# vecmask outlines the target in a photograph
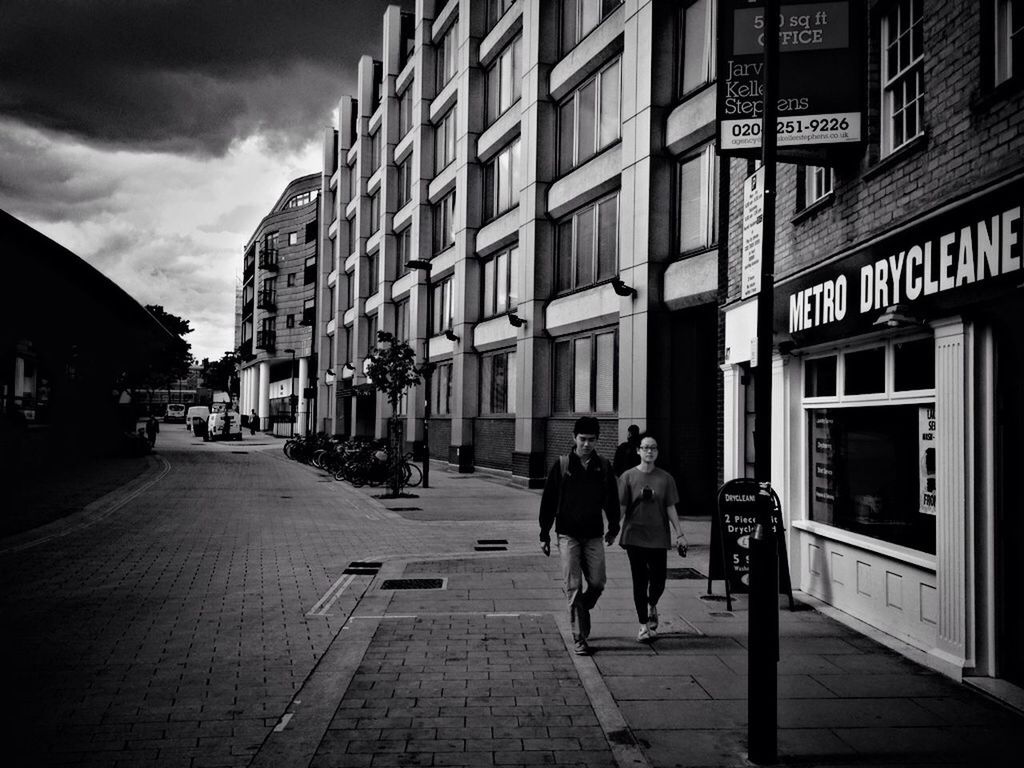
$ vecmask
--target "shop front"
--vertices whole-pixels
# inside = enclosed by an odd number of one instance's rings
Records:
[[[926,663],[954,677],[1000,678],[1022,686],[1024,588],[1014,544],[1022,535],[1019,481],[1024,475],[1020,437],[1024,432],[1021,379],[1024,321],[1022,282],[1024,179],[1018,177],[906,222],[869,242],[777,282],[775,329],[773,478],[788,520],[792,578],[802,591],[854,619],[903,642],[897,644]],[[726,475],[743,467],[748,346],[755,333],[749,303],[726,312]]]

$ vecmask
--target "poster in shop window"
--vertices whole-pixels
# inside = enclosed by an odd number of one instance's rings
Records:
[[[936,512],[935,441],[936,433],[935,405],[929,405],[919,408],[919,474],[920,502],[919,513],[935,516]]]
[[[811,440],[811,456],[813,468],[812,478],[811,519],[828,524],[835,524],[835,494],[834,418],[829,410],[824,409],[811,412],[812,425]]]

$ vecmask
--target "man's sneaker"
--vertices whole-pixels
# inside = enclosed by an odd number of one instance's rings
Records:
[[[589,636],[591,629],[591,618],[589,609],[581,604],[577,606],[579,637],[585,641]]]
[[[651,605],[648,609],[648,626],[652,631],[657,629],[659,625],[659,619],[656,605]]]
[[[640,625],[638,634],[637,639],[638,642],[648,642],[653,639],[652,633],[648,625],[644,624]]]
[[[575,640],[573,650],[576,655],[583,656],[590,655],[590,649],[585,639],[582,638]]]

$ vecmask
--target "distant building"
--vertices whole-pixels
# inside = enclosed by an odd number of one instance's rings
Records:
[[[238,335],[241,358],[240,409],[246,415],[255,409],[261,421],[260,428],[282,434],[305,433],[311,417],[311,400],[306,397],[314,351],[312,341],[317,281],[320,173],[300,177],[289,183],[269,213],[263,218],[244,249],[240,318]]]

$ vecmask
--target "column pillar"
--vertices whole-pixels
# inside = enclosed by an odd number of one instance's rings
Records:
[[[737,437],[743,433],[743,403],[740,371],[737,366],[727,363],[720,366],[723,376],[723,480],[728,481],[742,476],[742,450],[745,443]]]
[[[297,405],[297,421],[295,429],[297,434],[302,435],[306,434],[308,406],[308,402],[304,395],[305,390],[308,386],[309,370],[309,358],[303,357],[298,360],[298,393],[299,397]]]
[[[269,394],[270,374],[270,366],[268,362],[264,361],[259,363],[257,388],[258,396],[258,400],[257,412],[260,419],[260,427],[268,431],[270,426],[267,420],[270,414],[270,398]]]

